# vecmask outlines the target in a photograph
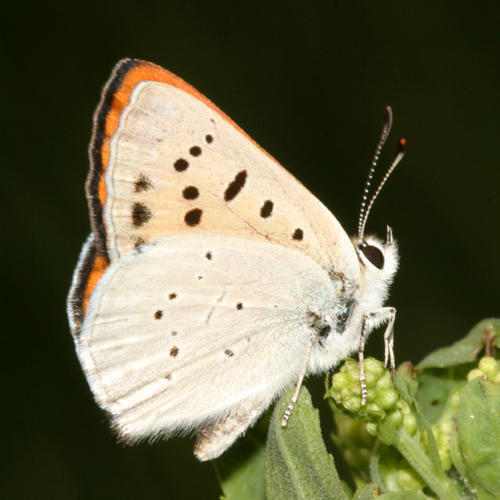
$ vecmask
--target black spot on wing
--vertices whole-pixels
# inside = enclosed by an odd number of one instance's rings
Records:
[[[136,192],[141,192],[146,191],[152,188],[153,186],[150,179],[146,176],[142,174],[140,174],[136,180],[134,184],[135,193]]]
[[[180,172],[183,171],[187,169],[189,165],[188,161],[182,158],[178,158],[174,163],[174,166],[175,170]]]
[[[160,320],[161,319],[163,315],[163,311],[161,310],[157,310],[154,314],[154,318],[157,320]]]
[[[331,327],[330,325],[326,325],[322,327],[321,327],[318,332],[318,335],[323,338],[327,337],[328,335],[331,331]]]
[[[205,137],[206,142],[209,144],[213,142],[213,136],[209,134],[208,133]]]
[[[170,349],[170,356],[175,357],[177,356],[179,352],[179,348],[176,346],[175,346]]]
[[[243,304],[240,302],[238,302],[236,306],[237,309],[240,310],[243,308]]]
[[[151,219],[152,215],[151,211],[145,204],[137,202],[133,204],[132,209],[131,218],[132,216],[132,222],[135,227],[140,227],[147,223]]]
[[[191,210],[186,213],[184,219],[186,224],[190,226],[194,226],[200,223],[202,213],[202,209],[196,208]]]
[[[224,354],[228,357],[232,357],[234,355],[233,351],[229,349],[225,349],[224,352]]]
[[[296,228],[292,236],[293,239],[295,240],[299,240],[299,241],[303,239],[303,230],[299,228]]]
[[[196,157],[201,155],[202,151],[200,147],[198,146],[194,146],[190,148],[189,152],[192,156]]]
[[[265,218],[269,217],[272,213],[273,207],[273,202],[270,200],[266,200],[262,206],[260,212],[261,217]]]
[[[140,247],[145,244],[145,240],[143,238],[139,237],[135,239],[134,245],[135,249],[140,251]]]
[[[170,293],[169,295],[169,299],[172,300],[176,298],[177,296],[177,294],[175,293]]]
[[[247,170],[242,170],[237,174],[232,182],[228,186],[224,194],[225,201],[230,201],[234,199],[238,195],[245,184],[247,176]]]
[[[207,253],[206,251],[205,257],[208,259],[206,260],[211,260],[212,258],[212,254],[209,250]]]
[[[199,195],[199,190],[194,186],[186,186],[183,191],[183,198],[191,200],[196,199]]]

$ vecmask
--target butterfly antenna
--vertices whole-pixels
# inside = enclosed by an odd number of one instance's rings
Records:
[[[364,236],[364,232],[367,216],[367,208],[368,197],[373,177],[378,161],[380,154],[392,127],[393,116],[391,106],[386,106],[384,114],[384,121],[382,130],[372,161],[364,187],[358,223],[358,235],[360,240],[362,241]]]
[[[372,207],[383,187],[394,170],[404,157],[406,149],[407,143],[406,138],[401,138],[398,144],[398,148],[396,156],[391,164],[387,170],[383,178],[372,196],[368,205],[364,213],[364,219],[361,228],[361,234],[360,236],[361,242],[364,235],[364,231],[367,220]]]

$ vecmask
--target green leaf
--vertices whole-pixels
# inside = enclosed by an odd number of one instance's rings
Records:
[[[373,483],[369,483],[357,489],[353,497],[353,500],[373,500],[378,498],[378,489],[377,485]]]
[[[500,347],[500,319],[490,318],[480,322],[470,331],[468,335],[450,346],[441,348],[428,355],[417,365],[417,369],[452,367],[460,364],[472,362],[476,360],[480,351],[485,346],[485,333],[491,332],[496,335],[495,344]]]
[[[325,500],[339,500],[348,499],[334,465],[333,458],[328,454],[322,438],[319,421],[318,411],[313,408],[310,395],[303,385],[296,405],[285,428],[281,427],[281,420],[291,399],[292,391],[288,391],[277,403],[271,418],[266,449],[266,488],[268,500],[292,500],[296,499]]]
[[[431,498],[420,492],[413,492],[406,491],[402,492],[397,492],[385,493],[375,498],[378,500],[423,500]]]
[[[369,467],[371,480],[382,491],[386,491],[387,488],[381,472],[381,456],[385,449],[388,449],[378,439],[374,445],[370,459]],[[395,449],[390,448],[395,452]]]
[[[224,495],[224,500],[266,500],[265,487],[265,436],[259,435],[259,428],[248,431],[244,438],[240,440],[219,458],[214,463],[218,479]]]
[[[464,365],[460,367],[444,369],[427,369],[418,375],[419,388],[416,395],[416,399],[423,414],[428,421],[433,424],[438,421],[446,407],[449,396],[465,383],[467,373],[471,365]]]
[[[450,439],[450,454],[453,464],[455,468],[458,472],[461,478],[461,483],[468,487],[469,481],[465,481],[464,478],[467,478],[467,468],[461,451],[460,446],[457,429],[455,424]]]
[[[477,378],[466,384],[462,390],[456,414],[458,441],[462,457],[461,463],[457,464],[458,468],[465,468],[466,476],[473,484],[479,499],[489,499],[499,498],[500,490],[500,386],[490,381]]]

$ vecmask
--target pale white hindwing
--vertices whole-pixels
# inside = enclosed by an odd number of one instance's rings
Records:
[[[130,101],[121,116],[118,128],[111,141],[109,162],[106,175],[107,201],[105,207],[105,220],[110,256],[112,260],[131,252],[136,245],[165,235],[188,231],[229,235],[272,242],[298,249],[310,256],[326,269],[338,269],[353,280],[359,275],[359,266],[350,240],[334,216],[297,180],[238,129],[205,103],[180,89],[164,83],[142,81],[134,90]]]
[[[110,413],[119,432],[131,440],[195,428],[203,423],[215,421],[244,399],[255,398],[256,404],[269,403],[289,384],[295,382],[302,365],[311,333],[311,306],[318,313],[327,312],[339,291],[340,283],[331,280],[327,272],[307,256],[293,249],[255,240],[204,234],[181,234],[159,239],[111,265],[93,293],[77,345],[77,350],[91,387],[100,405]]]

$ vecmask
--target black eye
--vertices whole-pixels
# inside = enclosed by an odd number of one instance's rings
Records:
[[[382,269],[384,265],[384,255],[380,249],[374,246],[368,245],[360,245],[360,249],[364,255],[369,261],[373,265],[379,269]]]

